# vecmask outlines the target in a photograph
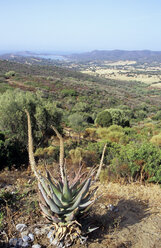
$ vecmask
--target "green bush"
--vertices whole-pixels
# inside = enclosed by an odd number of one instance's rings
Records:
[[[101,112],[97,115],[97,117],[95,121],[96,124],[102,127],[109,127],[112,123],[112,117],[108,110],[105,110]]]
[[[119,109],[114,109],[110,108],[112,109],[107,109],[103,111],[98,114],[96,119],[95,122],[98,125],[102,127],[108,127],[113,124],[114,125],[119,125],[123,127],[129,126],[130,125],[128,117],[126,116],[124,111]]]
[[[16,72],[15,74],[15,71],[9,71],[5,73],[5,78],[8,79],[11,77],[15,76]]]
[[[26,126],[27,120],[26,115],[24,111],[26,108],[30,113],[32,122],[33,134],[35,144],[42,144],[45,140],[48,133],[51,125],[55,125],[60,132],[60,125],[62,114],[58,109],[53,106],[53,103],[48,100],[42,98],[38,95],[28,92],[22,92],[19,90],[15,90],[13,91],[6,91],[4,94],[0,95],[0,129],[8,133],[8,137],[16,139],[20,142],[24,143],[27,147],[27,124]]]
[[[76,90],[72,89],[63,89],[61,92],[62,96],[66,97],[67,96],[78,96],[78,94]]]
[[[159,148],[152,144],[148,142],[145,142],[141,144],[132,142],[125,146],[121,146],[120,149],[119,153],[115,155],[115,156],[111,162],[111,168],[113,172],[121,177],[133,178],[133,180],[137,180],[140,179],[141,181],[146,180],[161,183],[161,152]]]
[[[28,156],[26,146],[22,143],[17,140],[5,137],[5,135],[1,133],[0,134],[0,170],[4,168],[4,167],[8,167],[10,170],[12,167],[19,168],[21,165],[29,163],[28,162]]]

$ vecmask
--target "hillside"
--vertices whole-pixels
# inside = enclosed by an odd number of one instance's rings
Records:
[[[40,244],[42,248],[50,247],[50,242],[47,236],[51,227],[43,216],[39,206],[38,191],[41,198],[36,179],[29,164],[28,153],[28,136],[26,110],[30,113],[36,166],[37,171],[45,176],[47,168],[54,178],[54,183],[63,192],[61,187],[62,181],[58,184],[60,178],[59,167],[59,141],[52,126],[56,127],[62,135],[64,143],[65,171],[67,168],[69,185],[73,185],[74,177],[78,171],[77,179],[82,183],[80,187],[75,183],[77,192],[82,191],[86,182],[94,181],[93,173],[97,171],[99,164],[103,167],[95,185],[98,189],[97,194],[92,196],[98,198],[87,215],[79,216],[78,222],[82,223],[82,229],[84,233],[87,226],[99,228],[89,235],[86,244],[72,244],[73,248],[83,247],[96,248],[160,248],[161,234],[159,229],[161,224],[160,213],[161,208],[160,204],[161,200],[160,188],[161,178],[161,110],[160,106],[161,90],[151,84],[134,81],[110,79],[100,73],[101,66],[114,67],[119,70],[120,66],[126,70],[129,65],[118,62],[113,65],[102,62],[98,65],[87,63],[78,63],[59,65],[47,63],[35,62],[27,65],[24,58],[22,62],[0,60],[0,192],[0,248],[11,248],[14,242],[21,242],[20,248],[26,243],[20,238],[30,234],[34,234],[34,239],[28,239],[27,247],[31,248],[33,244]],[[49,209],[48,214],[55,218],[55,210],[61,217],[65,213],[69,214],[72,206],[72,219],[77,212],[81,194],[76,193],[77,204],[73,204],[73,197],[66,210],[67,199],[62,197],[58,200],[57,196],[51,201],[57,201],[56,207]],[[27,225],[27,230],[21,233],[16,229],[16,225],[21,223]],[[50,197],[55,197],[45,178],[46,191]],[[156,72],[159,79],[158,67],[150,68],[147,73],[150,75]],[[85,204],[84,200],[91,196],[84,193],[81,207]],[[84,181],[84,175],[89,175],[91,170],[92,175],[89,180]],[[60,227],[57,233],[61,237],[63,230],[68,230]],[[49,198],[45,197],[47,204],[43,202],[44,206],[49,206]],[[141,72],[139,65],[135,63],[137,69],[137,73]],[[95,188],[92,183],[91,192]],[[61,203],[65,199],[65,206]],[[73,187],[69,193],[74,192]],[[87,235],[83,233],[83,237]]]
[[[129,60],[134,60],[138,62],[152,62],[154,61],[161,62],[161,51],[140,50],[133,51],[115,50],[94,50],[94,51],[77,54],[73,54],[68,56],[65,56],[69,59],[79,61],[84,61],[82,62],[89,61],[103,61],[101,60],[108,61]]]

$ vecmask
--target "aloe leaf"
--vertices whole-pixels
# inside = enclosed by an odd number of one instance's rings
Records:
[[[55,179],[48,170],[46,170],[46,174],[48,181],[50,178],[50,181],[52,181],[57,185],[58,184],[58,180]]]
[[[42,204],[46,206],[47,206],[46,203],[46,202],[40,190],[39,192],[39,200],[40,204]]]
[[[93,204],[94,200],[90,201],[89,201],[83,204],[81,204],[79,205],[79,209],[82,209],[88,207],[92,202]]]
[[[82,198],[81,204],[83,204],[91,199],[96,192],[98,188],[98,185],[96,188],[83,199]]]
[[[58,207],[54,202],[49,196],[47,196],[45,191],[41,185],[40,182],[38,185],[41,192],[46,202],[49,206],[52,212],[53,211],[55,213],[60,214],[61,212]]]
[[[79,211],[79,209],[78,208],[74,209],[71,213],[67,214],[66,215],[65,220],[66,222],[70,222],[74,220]]]
[[[67,211],[70,210],[68,211],[73,210],[78,207],[80,203],[82,198],[82,194],[80,194],[76,201],[74,203],[70,208],[67,208]]]
[[[86,234],[87,232],[87,234],[92,232],[98,229],[100,227],[92,227],[94,228],[88,227]]]
[[[88,192],[91,181],[91,178],[87,179],[82,189],[80,190],[75,198],[74,200],[73,198],[73,202],[77,201],[77,199],[81,196],[79,195],[83,196],[80,198],[84,199],[83,198],[86,194]]]
[[[52,213],[49,208],[48,208],[44,205],[40,203],[39,202],[40,207],[44,214],[51,218]]]
[[[80,213],[85,213],[89,211],[89,210],[96,201],[98,199],[94,199],[96,200],[93,200],[91,204],[89,205],[84,209],[81,211],[80,209]]]
[[[51,196],[53,200],[56,204],[57,206],[62,208],[63,206],[63,205],[59,199],[54,192],[51,186],[50,184]]]
[[[47,181],[42,175],[40,179],[41,185],[42,185],[44,189],[47,194],[47,195],[51,196],[48,186]]]
[[[62,196],[62,194],[59,190],[54,184],[51,179],[50,175],[48,174],[49,175],[48,178],[49,183],[53,191],[59,200],[61,200]]]
[[[66,175],[64,179],[63,194],[63,198],[68,201],[70,201],[72,199],[72,195],[70,190],[69,187],[67,177]]]
[[[75,191],[75,195],[76,197],[83,188],[87,182],[90,178],[86,178],[88,179],[85,179]],[[73,194],[74,196],[74,191]]]

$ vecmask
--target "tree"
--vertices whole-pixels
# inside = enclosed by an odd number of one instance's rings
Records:
[[[61,118],[62,114],[57,108],[53,107],[53,103],[48,100],[41,98],[41,97],[30,92],[23,92],[19,90],[13,91],[7,91],[0,96],[0,129],[3,131],[7,131],[10,138],[16,139],[20,142],[23,142],[27,147],[27,127],[25,123],[27,122],[26,116],[23,110],[27,109],[30,113],[32,121],[32,126],[34,130],[34,137],[35,145],[43,141],[42,137],[46,135],[51,125],[55,125],[60,131],[60,126]]]
[[[108,109],[109,113],[111,114],[112,120],[112,124],[115,125],[119,125],[123,127],[128,126],[129,126],[129,121],[127,116],[126,116],[124,111],[123,110],[111,108],[112,109]]]
[[[96,124],[102,127],[109,127],[112,123],[112,119],[111,115],[108,110],[105,110],[101,112],[97,115],[97,117],[95,121]]]

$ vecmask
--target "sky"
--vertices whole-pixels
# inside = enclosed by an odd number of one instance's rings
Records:
[[[129,50],[141,50],[145,49],[157,51],[161,51],[161,0],[72,0],[0,0],[0,51],[23,51],[27,50],[34,51],[53,51],[82,52],[96,50],[112,50],[116,49]]]

